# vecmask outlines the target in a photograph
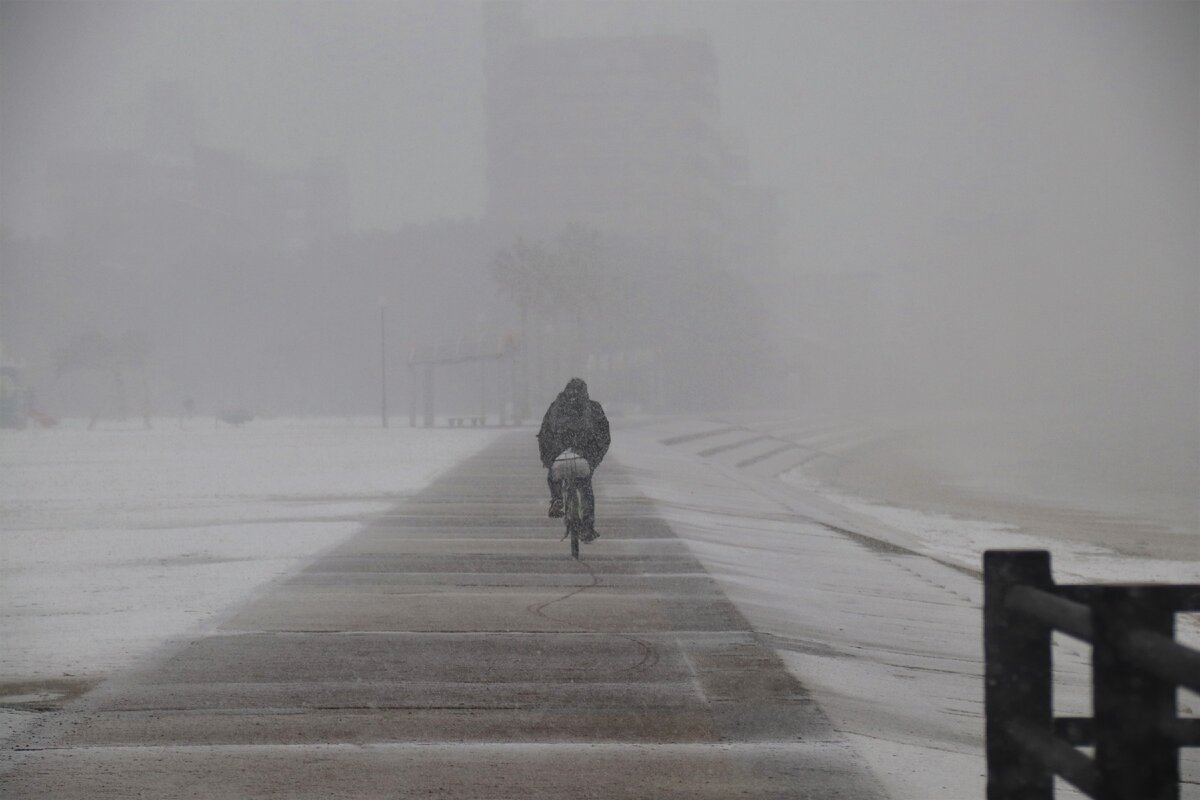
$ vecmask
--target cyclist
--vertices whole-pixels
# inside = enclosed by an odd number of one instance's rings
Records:
[[[578,378],[572,378],[548,408],[537,436],[542,464],[549,469],[557,456],[567,449],[574,449],[586,459],[593,473],[607,452],[611,440],[609,423],[599,402],[589,399],[586,382]],[[594,498],[590,477],[581,482],[584,495],[586,533],[580,538],[584,541],[593,541],[599,536],[594,527]],[[562,517],[564,512],[560,486],[548,475],[548,483],[551,494],[549,517]]]

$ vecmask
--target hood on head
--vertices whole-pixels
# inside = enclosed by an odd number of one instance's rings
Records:
[[[582,379],[576,378],[572,378],[567,384],[562,393],[569,397],[576,397],[582,399],[588,399],[588,392],[586,383]]]

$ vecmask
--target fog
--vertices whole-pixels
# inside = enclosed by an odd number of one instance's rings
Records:
[[[971,430],[963,446],[980,456],[1001,437],[1104,453],[1120,474],[1200,491],[1200,5],[1193,3],[809,3],[653,2],[25,3],[0,4],[0,346],[29,406],[48,416],[212,414],[235,407],[260,415],[378,413],[383,362],[393,413],[403,417],[420,389],[408,359],[496,354],[497,360],[438,368],[437,413],[537,414],[572,373],[588,378],[595,396],[618,413],[774,409],[801,417]]]

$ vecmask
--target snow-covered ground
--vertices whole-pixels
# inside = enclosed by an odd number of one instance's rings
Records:
[[[134,424],[101,423],[94,431],[71,419],[56,428],[0,432],[0,683],[57,679],[91,681],[138,660],[166,640],[205,629],[275,576],[287,573],[357,530],[365,516],[383,511],[495,437],[494,430],[380,428],[377,419],[259,420],[237,428],[196,420],[162,423],[151,431]]]
[[[896,800],[984,796],[981,585],[978,579],[964,570],[979,570],[984,549],[1017,547],[1051,550],[1055,578],[1061,582],[1124,581],[1200,582],[1200,560],[1135,558],[1096,545],[1020,532],[1010,525],[900,508],[853,495],[820,482],[801,467],[774,478],[771,453],[779,444],[742,427],[726,431],[721,422],[679,421],[647,425],[618,439],[613,451],[633,469],[639,488],[653,500],[757,631],[765,635]],[[1065,637],[1055,636],[1056,714],[1086,716],[1091,714],[1087,647]],[[1184,798],[1200,798],[1200,754],[1191,749],[1184,758]],[[1181,640],[1200,645],[1195,619],[1179,625]],[[1195,715],[1200,709],[1196,696],[1182,693],[1181,713]],[[859,542],[829,529],[828,524],[868,535]],[[1070,786],[1060,782],[1058,797],[1081,797]],[[806,454],[789,449],[793,462]]]
[[[983,551],[990,549],[1043,549],[1051,552],[1055,580],[1065,583],[1100,582],[1104,581],[1192,583],[1200,579],[1200,537],[1196,538],[1196,560],[1130,557],[1102,545],[1022,532],[1016,525],[986,520],[965,519],[947,514],[909,509],[850,494],[843,489],[829,485],[800,467],[781,476],[786,483],[804,490],[816,493],[844,507],[870,516],[889,526],[911,535],[917,542],[916,550],[938,558],[977,570],[981,568]]]
[[[264,586],[356,531],[364,519],[427,484],[437,473],[491,441],[496,431],[390,428],[362,420],[261,420],[236,429],[198,421],[151,430],[111,425],[90,432],[71,424],[55,429],[0,432],[0,685],[61,679],[86,683],[135,662],[169,639],[202,633]],[[988,547],[1043,546],[1053,551],[1055,576],[1061,580],[1200,580],[1197,561],[1129,558],[1097,546],[1033,536],[1002,525],[897,508],[832,487],[801,471],[767,482],[753,471],[771,460],[744,469],[746,430],[669,447],[662,440],[704,427],[683,421],[617,428],[613,454],[750,620],[814,695],[896,800],[983,797],[980,584],[955,566],[978,569],[980,552]],[[1062,639],[1056,647],[1058,713],[1089,713],[1085,647]],[[865,546],[818,523],[828,518],[929,557]],[[1185,797],[1200,798],[1196,759],[1189,759]],[[20,724],[20,712],[7,712],[0,725]],[[1196,697],[1184,696],[1184,705],[1196,712]]]

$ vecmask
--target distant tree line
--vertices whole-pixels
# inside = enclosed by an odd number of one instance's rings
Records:
[[[765,323],[765,305],[745,281],[731,271],[711,264],[682,261],[672,254],[630,244],[588,228],[572,226],[547,243],[519,238],[492,256],[492,277],[515,306],[526,357],[524,383],[543,397],[567,374],[583,373],[589,365],[600,370],[609,391],[651,407],[690,408],[740,405],[758,397],[771,386],[770,349]]]

